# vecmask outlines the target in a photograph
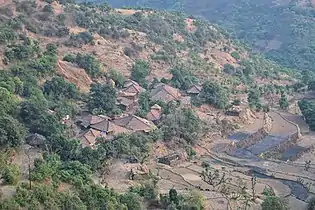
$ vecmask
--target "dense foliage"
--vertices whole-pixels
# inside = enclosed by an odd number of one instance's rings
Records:
[[[208,81],[203,84],[200,96],[206,103],[213,105],[218,108],[222,109],[227,107],[229,100],[229,94],[227,90],[219,84],[214,82],[213,82]]]
[[[311,101],[304,99],[298,103],[298,104],[305,119],[307,124],[308,124],[311,130],[315,130],[315,101],[311,100]]]

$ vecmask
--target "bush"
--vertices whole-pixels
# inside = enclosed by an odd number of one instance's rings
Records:
[[[171,140],[174,138],[180,138],[184,140],[189,144],[194,144],[198,141],[202,131],[202,121],[195,114],[191,109],[181,109],[179,110],[173,111],[165,118],[161,124],[161,128],[164,134],[164,139],[167,140]]]
[[[315,210],[315,198],[311,198],[308,203],[307,208],[307,210]]]
[[[198,81],[197,79],[192,73],[185,69],[183,65],[179,65],[172,69],[171,70],[172,77],[171,82],[172,86],[179,88],[183,90],[187,90],[191,85],[198,83]]]
[[[118,108],[116,104],[116,90],[111,86],[110,85],[92,84],[90,94],[90,98],[88,102],[88,106],[90,111],[95,113],[114,114],[118,111]]]
[[[61,77],[53,77],[52,80],[47,80],[44,85],[43,89],[45,89],[43,91],[45,94],[53,96],[54,99],[59,99],[65,97],[63,98],[71,99],[76,98],[78,95],[78,91],[77,87],[73,84],[65,80]]]
[[[227,107],[228,105],[229,99],[229,95],[227,91],[227,90],[217,83],[213,83],[213,82],[208,81],[203,84],[202,89],[200,93],[200,98],[202,98],[206,104],[207,103],[213,105],[217,108],[222,109]]]
[[[108,78],[112,79],[115,83],[116,86],[119,87],[123,87],[125,80],[125,78],[122,73],[114,69],[110,69],[110,71],[108,73]]]
[[[18,183],[20,174],[20,170],[18,166],[16,165],[6,165],[2,170],[0,167],[0,173],[2,177],[3,181],[3,184],[12,185],[16,185]]]
[[[231,53],[231,56],[237,60],[239,60],[241,58],[238,52],[234,51]]]
[[[261,205],[262,209],[263,210],[287,210],[288,208],[287,202],[283,199],[275,196],[267,196]]]
[[[148,62],[143,60],[136,60],[136,61],[132,68],[131,73],[131,78],[136,81],[143,86],[147,86],[147,83],[146,78],[150,73],[150,67]]]
[[[22,125],[15,119],[10,116],[6,115],[0,115],[0,146],[5,147],[11,147],[15,148],[19,146],[23,143],[24,138],[26,134],[26,130],[23,125]]]

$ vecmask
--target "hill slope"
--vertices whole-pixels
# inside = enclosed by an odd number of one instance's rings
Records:
[[[189,13],[201,16],[223,27],[239,38],[246,41],[257,49],[265,53],[270,58],[288,67],[295,68],[302,70],[315,70],[313,62],[314,58],[314,46],[313,41],[315,37],[313,32],[315,27],[314,20],[314,11],[312,1],[276,1],[266,0],[251,1],[247,0],[237,1],[233,0],[225,1],[224,0],[206,1],[202,0],[194,1],[189,0],[185,1],[173,0],[175,1],[164,1],[157,3],[155,1],[144,0],[140,1],[108,1],[115,6],[137,6],[142,5],[156,8],[171,9],[179,9]]]
[[[302,85],[296,86],[299,76],[292,71],[258,56],[251,54],[219,29],[207,22],[177,13],[149,10],[114,9],[107,6],[79,5],[63,0],[11,1],[0,1],[0,170],[1,184],[0,209],[130,209],[146,209],[151,204],[163,209],[173,208],[168,194],[159,200],[156,183],[157,177],[151,174],[142,163],[148,159],[156,161],[159,150],[164,157],[166,152],[179,152],[184,159],[187,153],[193,155],[193,146],[208,132],[227,133],[237,127],[233,122],[253,118],[248,108],[267,111],[274,100],[278,105],[280,95],[285,107],[288,102],[285,94],[299,89]],[[204,206],[202,196],[187,191],[187,196],[178,196],[177,208],[182,210],[186,206],[199,209]],[[116,176],[108,176],[111,162],[132,162],[123,164],[125,173],[113,166],[125,181],[117,184]],[[123,186],[124,190],[120,195],[107,187],[106,179],[115,179],[111,187]],[[149,179],[148,183],[142,184],[134,180],[134,170]],[[228,109],[233,116],[224,116]],[[132,185],[138,185],[128,190]]]

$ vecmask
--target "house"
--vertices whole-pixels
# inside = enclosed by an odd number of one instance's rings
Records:
[[[178,153],[173,153],[168,155],[167,155],[163,157],[158,158],[158,163],[161,163],[167,165],[174,166],[180,164],[185,161],[186,158],[184,154]]]
[[[132,111],[136,103],[135,101],[130,99],[126,97],[118,97],[117,100],[116,104],[124,111],[128,112]]]
[[[145,89],[141,87],[138,83],[132,80],[127,80],[124,85],[124,89],[123,90],[119,92],[119,96],[122,97],[128,98],[130,100],[136,101],[140,93],[145,91]]]
[[[114,135],[122,133],[128,133],[131,131],[125,128],[115,124],[111,121],[107,119],[105,119],[102,121],[97,123],[90,126],[91,128],[95,130],[100,131],[108,136],[110,135]]]
[[[146,117],[149,121],[156,122],[161,118],[162,110],[162,108],[158,105],[156,104],[152,106]]]
[[[112,121],[117,125],[124,127],[132,131],[137,132],[135,131],[149,132],[157,128],[156,127],[152,122],[137,116],[128,114],[117,118]]]
[[[198,85],[192,85],[186,92],[188,93],[186,94],[195,95],[199,95],[200,91],[201,93],[202,86]]]
[[[87,128],[91,125],[95,124],[104,120],[105,119],[110,119],[110,118],[104,115],[99,115],[97,116],[89,114],[84,113],[76,119],[76,124],[78,124],[85,128]]]
[[[181,96],[181,95],[178,89],[172,87],[168,85],[161,83],[159,84],[157,84],[153,90],[152,90],[150,94],[151,100],[155,101],[159,100],[164,102],[167,103],[174,100],[178,100]]]
[[[79,136],[80,143],[82,146],[83,147],[94,147],[97,142],[97,138],[104,137],[104,134],[100,131],[94,129],[90,129],[80,135]]]

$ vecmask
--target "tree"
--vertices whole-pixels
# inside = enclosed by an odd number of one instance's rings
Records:
[[[311,130],[315,130],[315,101],[303,99],[304,100],[299,101],[298,104],[301,111],[306,120],[306,122],[309,126]]]
[[[0,113],[4,113],[11,114],[15,109],[16,111],[17,101],[17,100],[14,95],[11,94],[6,88],[0,87]]]
[[[281,93],[281,97],[279,102],[280,108],[284,110],[288,108],[289,104],[289,103],[287,99],[287,98],[284,93]]]
[[[307,210],[315,210],[315,198],[314,197],[310,199],[307,206]]]
[[[141,85],[145,87],[147,86],[147,83],[146,78],[150,73],[150,67],[148,62],[143,60],[136,60],[136,61],[132,68],[131,73],[131,78],[136,81]]]
[[[26,132],[24,127],[17,120],[10,116],[6,115],[0,115],[0,146],[9,147],[16,147],[20,146],[23,142]]]
[[[139,210],[143,209],[142,204],[141,197],[135,193],[129,192],[126,193],[120,196],[120,202],[126,205],[128,209],[129,210]]]
[[[183,139],[189,144],[193,144],[197,142],[198,141],[202,131],[202,123],[200,119],[195,114],[191,109],[181,109],[174,112],[173,112],[166,117],[161,124],[161,128],[164,134],[164,139],[167,140],[171,140],[174,138],[178,138]]]
[[[287,201],[284,200],[284,199],[274,196],[267,196],[261,205],[262,209],[263,210],[287,210],[288,208]]]
[[[18,183],[20,174],[20,170],[18,166],[16,165],[6,165],[4,168],[0,169],[0,173],[2,177],[4,185],[5,184],[12,185],[16,185]]]
[[[203,84],[202,89],[200,93],[200,98],[201,98],[207,103],[213,105],[217,108],[222,109],[227,107],[229,100],[228,95],[229,97],[227,90],[217,83],[216,83],[208,81]]]
[[[114,69],[110,69],[110,71],[108,73],[108,77],[114,81],[116,86],[119,87],[123,87],[125,80],[125,78],[122,73]]]
[[[76,98],[78,95],[78,91],[77,87],[73,84],[65,80],[64,78],[60,77],[53,77],[52,80],[47,80],[44,85],[44,89],[43,92],[48,95],[52,95],[54,98],[55,99],[59,99],[63,97],[70,99]]]
[[[251,108],[255,108],[259,109],[259,107],[263,107],[262,106],[260,102],[260,91],[257,89],[251,89],[248,94],[248,101],[249,105]]]
[[[91,86],[90,97],[88,103],[89,110],[92,112],[111,114],[112,114],[116,113],[118,109],[116,103],[116,90],[111,86],[110,85],[92,84]]]
[[[190,72],[186,69],[185,69],[183,65],[178,65],[172,69],[171,70],[172,77],[171,79],[171,83],[173,87],[179,88],[183,90],[187,90],[190,86],[197,83],[198,81],[196,77]]]

